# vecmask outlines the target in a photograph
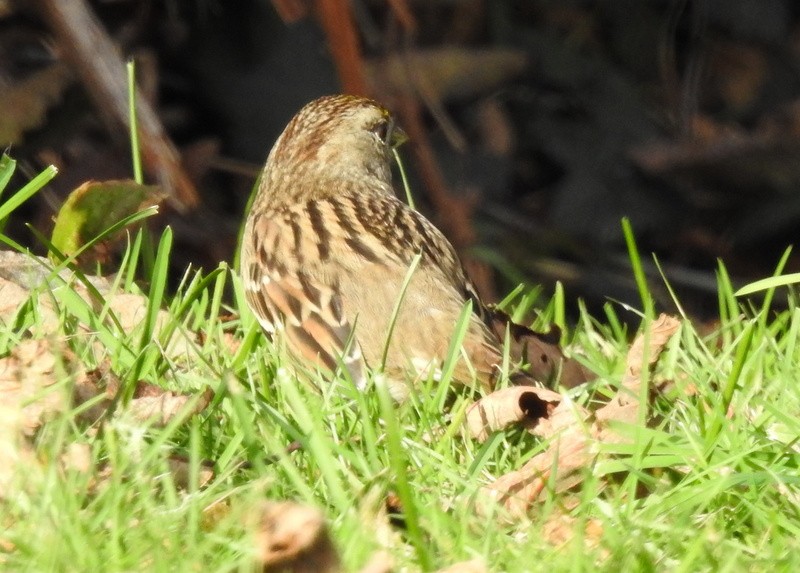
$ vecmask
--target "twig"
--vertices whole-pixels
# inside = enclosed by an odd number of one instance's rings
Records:
[[[116,133],[116,126],[123,126],[127,131],[129,124],[127,83],[125,65],[117,48],[84,0],[33,0],[34,4],[56,37],[65,56],[81,78],[87,91],[111,126],[112,135]],[[147,171],[156,177],[175,207],[181,211],[195,206],[198,202],[197,190],[181,166],[179,152],[170,140],[154,110],[143,97],[137,97],[139,132],[144,162]]]
[[[344,92],[355,95],[367,95],[368,91],[363,73],[363,66],[362,57],[351,8],[347,0],[317,0],[316,5],[318,18],[327,38],[342,86]]]

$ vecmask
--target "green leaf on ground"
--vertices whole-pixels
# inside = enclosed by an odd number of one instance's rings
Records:
[[[77,253],[83,245],[107,231],[110,227],[124,218],[148,207],[160,204],[164,197],[163,191],[157,186],[140,185],[131,180],[113,180],[101,182],[90,181],[83,184],[71,193],[57,215],[52,236],[52,243],[61,252],[68,256]],[[108,236],[82,257],[80,263],[104,260],[116,237]]]

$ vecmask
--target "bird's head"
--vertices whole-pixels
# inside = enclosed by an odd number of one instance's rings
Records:
[[[283,205],[311,199],[317,199],[347,191],[392,192],[390,163],[392,149],[405,141],[406,137],[388,110],[373,100],[359,96],[336,95],[322,97],[306,105],[292,119],[276,142],[268,158],[261,181],[258,201],[265,205]]]

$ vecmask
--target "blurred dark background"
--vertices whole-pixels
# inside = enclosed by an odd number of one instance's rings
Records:
[[[90,10],[101,32],[111,38],[124,56],[135,58],[141,94],[178,150],[196,202],[167,201],[155,226],[172,225],[176,232],[176,273],[190,263],[207,268],[232,258],[245,204],[261,164],[284,124],[303,104],[322,94],[345,91],[369,94],[395,110],[413,142],[402,152],[420,208],[450,236],[489,299],[521,282],[551,286],[561,280],[571,301],[581,296],[594,310],[611,298],[639,305],[619,222],[629,216],[644,255],[654,251],[684,307],[697,318],[714,318],[717,303],[715,271],[721,258],[738,284],[769,275],[786,247],[795,242],[800,229],[800,6],[792,0],[346,0],[0,0],[0,141],[21,164],[17,185],[49,163],[59,166],[60,177],[16,215],[6,230],[18,240],[42,251],[23,224],[26,220],[47,234],[62,200],[82,181],[132,177],[128,132],[106,107],[86,69],[109,55],[99,44],[91,59],[76,51],[74,39],[88,33],[83,25],[56,22],[52,10]],[[655,265],[650,280],[662,309],[673,308]],[[152,181],[157,168],[149,166],[145,179]],[[800,267],[794,255],[787,270]]]

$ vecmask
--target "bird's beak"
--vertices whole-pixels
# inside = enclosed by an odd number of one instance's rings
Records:
[[[398,126],[393,118],[392,118],[388,127],[385,144],[393,150],[409,140],[408,136],[403,129]]]

